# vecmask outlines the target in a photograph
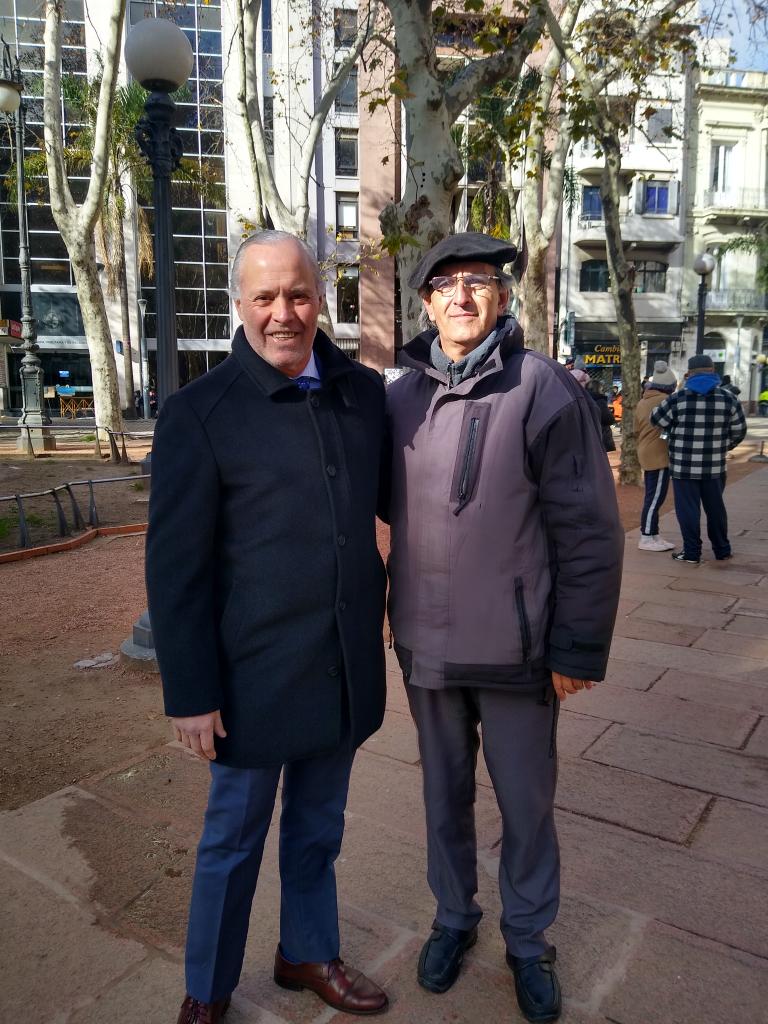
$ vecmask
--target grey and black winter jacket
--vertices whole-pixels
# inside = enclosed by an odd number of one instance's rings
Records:
[[[523,693],[538,688],[553,670],[579,679],[604,679],[618,601],[624,541],[611,471],[604,451],[595,407],[588,394],[561,365],[541,354],[524,349],[522,330],[512,316],[499,319],[500,344],[468,379],[454,387],[431,365],[429,353],[434,331],[425,332],[404,348],[400,363],[412,370],[388,388],[387,409],[391,454],[390,621],[403,669],[417,683],[434,688],[455,685],[509,686]]]

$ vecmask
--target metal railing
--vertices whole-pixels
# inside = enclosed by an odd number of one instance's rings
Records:
[[[768,310],[768,296],[764,291],[753,289],[722,289],[708,291],[706,297],[706,308],[712,310]]]
[[[11,495],[0,495],[0,502],[16,502],[19,524],[19,547],[23,549],[33,546],[24,504],[29,499],[50,496],[54,504],[57,519],[58,535],[62,537],[70,536],[71,532],[61,499],[66,494],[70,503],[74,530],[83,530],[87,525],[95,529],[100,525],[94,486],[119,482],[132,484],[140,480],[150,479],[150,474],[71,481],[50,489]],[[77,487],[87,487],[89,498],[87,519],[84,517],[72,489]]]
[[[768,73],[762,71],[746,70],[728,67],[729,68],[712,68],[702,69],[700,81],[705,85],[724,86],[734,88],[768,89]]]
[[[703,194],[703,207],[708,208],[743,210],[765,210],[768,214],[768,190],[759,188],[728,188],[723,190],[711,189],[705,190]]]
[[[0,424],[0,432],[18,433],[20,453],[30,457],[36,457],[34,439],[38,437],[51,436],[60,433],[77,433],[87,436],[93,435],[93,455],[101,459],[105,457],[102,449],[99,435],[100,431],[107,434],[109,450],[108,460],[112,463],[131,463],[125,444],[125,438],[153,438],[153,431],[113,431],[109,428],[96,426],[92,424],[84,425],[53,424],[44,426],[23,424]]]

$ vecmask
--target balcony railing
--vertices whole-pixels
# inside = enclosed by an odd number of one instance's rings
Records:
[[[708,189],[704,192],[703,203],[704,207],[712,207],[720,209],[755,210],[765,210],[768,214],[768,189],[732,188],[723,190]]]
[[[724,289],[722,290],[711,290],[707,292],[706,303],[707,309],[728,311],[733,310],[768,310],[768,296],[765,292],[753,289]]]
[[[743,70],[730,68],[718,68],[702,69],[700,84],[712,86],[723,86],[731,88],[768,89],[768,73],[754,70]]]

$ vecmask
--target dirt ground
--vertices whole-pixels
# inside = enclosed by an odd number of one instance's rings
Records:
[[[157,675],[125,667],[116,655],[146,603],[143,576],[144,535],[102,537],[72,552],[0,564],[0,809],[11,809],[97,774],[119,761],[126,763],[168,740]],[[139,465],[101,463],[88,450],[60,452],[51,458],[24,459],[7,450],[0,452],[0,495],[46,489],[69,480],[127,477],[126,484],[105,485],[96,495],[101,524],[138,523],[146,519],[147,489],[137,490]],[[642,503],[641,488],[617,487],[619,505],[626,530],[636,527]],[[56,539],[51,508],[37,510],[31,501],[28,508],[40,517],[30,528],[35,544]],[[743,444],[729,463],[729,479],[735,480],[761,466],[747,461],[755,448]],[[9,502],[0,507],[0,518],[12,519],[0,544],[0,551],[15,548],[17,529]],[[115,656],[100,667],[77,667],[77,663],[104,653]],[[379,527],[381,549],[388,549],[387,528]],[[145,452],[137,444],[130,453],[137,461]],[[615,467],[619,455],[611,455]]]

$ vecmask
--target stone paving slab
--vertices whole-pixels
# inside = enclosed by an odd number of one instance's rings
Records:
[[[596,820],[604,821],[650,835],[680,843],[685,841],[704,812],[710,800],[708,795],[628,772],[578,760],[561,759],[559,765],[556,807]]]
[[[738,614],[734,616],[725,628],[726,631],[743,636],[754,636],[763,638],[768,636],[768,625],[758,617]]]
[[[748,755],[764,758],[768,767],[768,718],[762,718],[746,744],[745,751]]]
[[[606,678],[603,682],[643,691],[650,689],[660,677],[664,674],[665,668],[661,666],[647,665],[641,662],[624,660],[617,657],[612,653],[608,663]]]
[[[638,609],[632,613],[631,618],[663,623],[683,624],[702,627],[702,629],[722,629],[730,619],[730,615],[723,613],[719,613],[700,605],[698,600],[687,607],[685,602],[675,602],[674,606],[649,602],[640,605]]]
[[[113,1024],[117,1021],[128,1021],[136,1018],[138,1007],[143,1024],[173,1024],[177,1016],[183,995],[183,967],[181,963],[155,955],[142,962],[126,976],[84,1003],[69,1019],[68,1024]],[[228,1013],[227,1024],[232,1024]]]
[[[649,621],[640,617],[636,618],[634,614],[617,621],[613,635],[634,639],[689,646],[706,632],[706,626],[679,625],[665,620],[675,613],[668,609],[669,614],[660,621]]]
[[[161,877],[179,875],[185,861],[193,857],[189,849],[163,828],[140,825],[101,803],[87,792],[71,787],[17,810],[0,815],[0,851],[41,873],[84,901],[90,901],[102,910],[113,911],[131,902]]]
[[[750,1024],[765,1024],[768,1001],[768,961],[746,955],[669,928],[654,925],[648,928],[639,947],[627,965],[625,976],[600,1007],[610,1019],[625,1024]]]
[[[725,865],[737,864],[768,877],[768,813],[765,809],[721,798],[717,798],[692,838],[691,847],[696,854],[719,860]]]
[[[192,829],[198,832],[202,824],[206,804],[210,776],[207,765],[173,742],[145,759],[95,780],[88,780],[83,787],[104,799],[144,815],[147,820],[174,825],[183,829]]]
[[[768,915],[765,911],[764,888],[756,887],[754,872],[731,865],[725,871],[720,861],[710,861],[683,847],[559,811],[557,817],[564,891],[586,898],[592,898],[648,916],[659,921],[759,956],[764,956],[768,945]]]
[[[733,654],[768,662],[768,639],[753,637],[742,636],[730,633],[722,629],[709,629],[692,644],[693,648],[705,650],[715,653]]]
[[[701,672],[709,675],[713,669],[713,660],[710,652],[650,642],[639,641],[618,637],[613,640],[612,649],[614,656],[626,661],[636,660],[664,668],[672,668],[690,672]],[[751,681],[768,681],[768,670],[760,660],[727,655],[717,658],[717,670],[721,675],[733,678],[748,676]]]
[[[756,717],[755,713],[692,703],[658,693],[655,686],[648,694],[616,686],[602,688],[599,684],[591,690],[578,695],[578,708],[586,714],[613,722],[631,725],[639,729],[648,728],[660,733],[735,747],[740,747],[755,726]],[[589,753],[594,755],[594,746]]]
[[[717,679],[716,677],[670,670],[664,673],[653,687],[654,693],[663,694],[701,704],[708,704],[717,708],[729,708],[756,711],[761,714],[768,714],[768,687],[761,685],[751,685],[742,681]]]
[[[411,764],[419,764],[420,758],[416,729],[409,711],[394,711],[387,715],[381,728],[363,744],[363,750],[392,758],[396,760]]]
[[[622,768],[655,778],[671,781],[708,793],[726,796],[761,806],[768,806],[768,761],[716,746],[683,742],[614,724],[591,748],[585,756],[600,763]]]
[[[9,1021],[23,1021],[27,1024],[50,1024],[103,990],[146,957],[146,951],[140,943],[116,936],[98,923],[97,919],[62,888],[52,885],[43,877],[35,879],[3,857],[0,878],[0,904],[6,924],[0,931],[0,963],[2,967],[2,993],[0,997],[4,1018]]]
[[[710,612],[723,614],[730,611],[738,599],[739,595],[722,593],[719,589],[715,591],[704,590],[674,589],[675,583],[679,584],[683,581],[673,580],[669,587],[649,587],[645,585],[635,588],[630,584],[628,589],[638,595],[639,604],[650,603],[667,607],[666,617],[670,619],[670,609],[704,610]],[[625,584],[622,582],[622,594],[625,590]],[[683,618],[673,620],[683,622]]]

